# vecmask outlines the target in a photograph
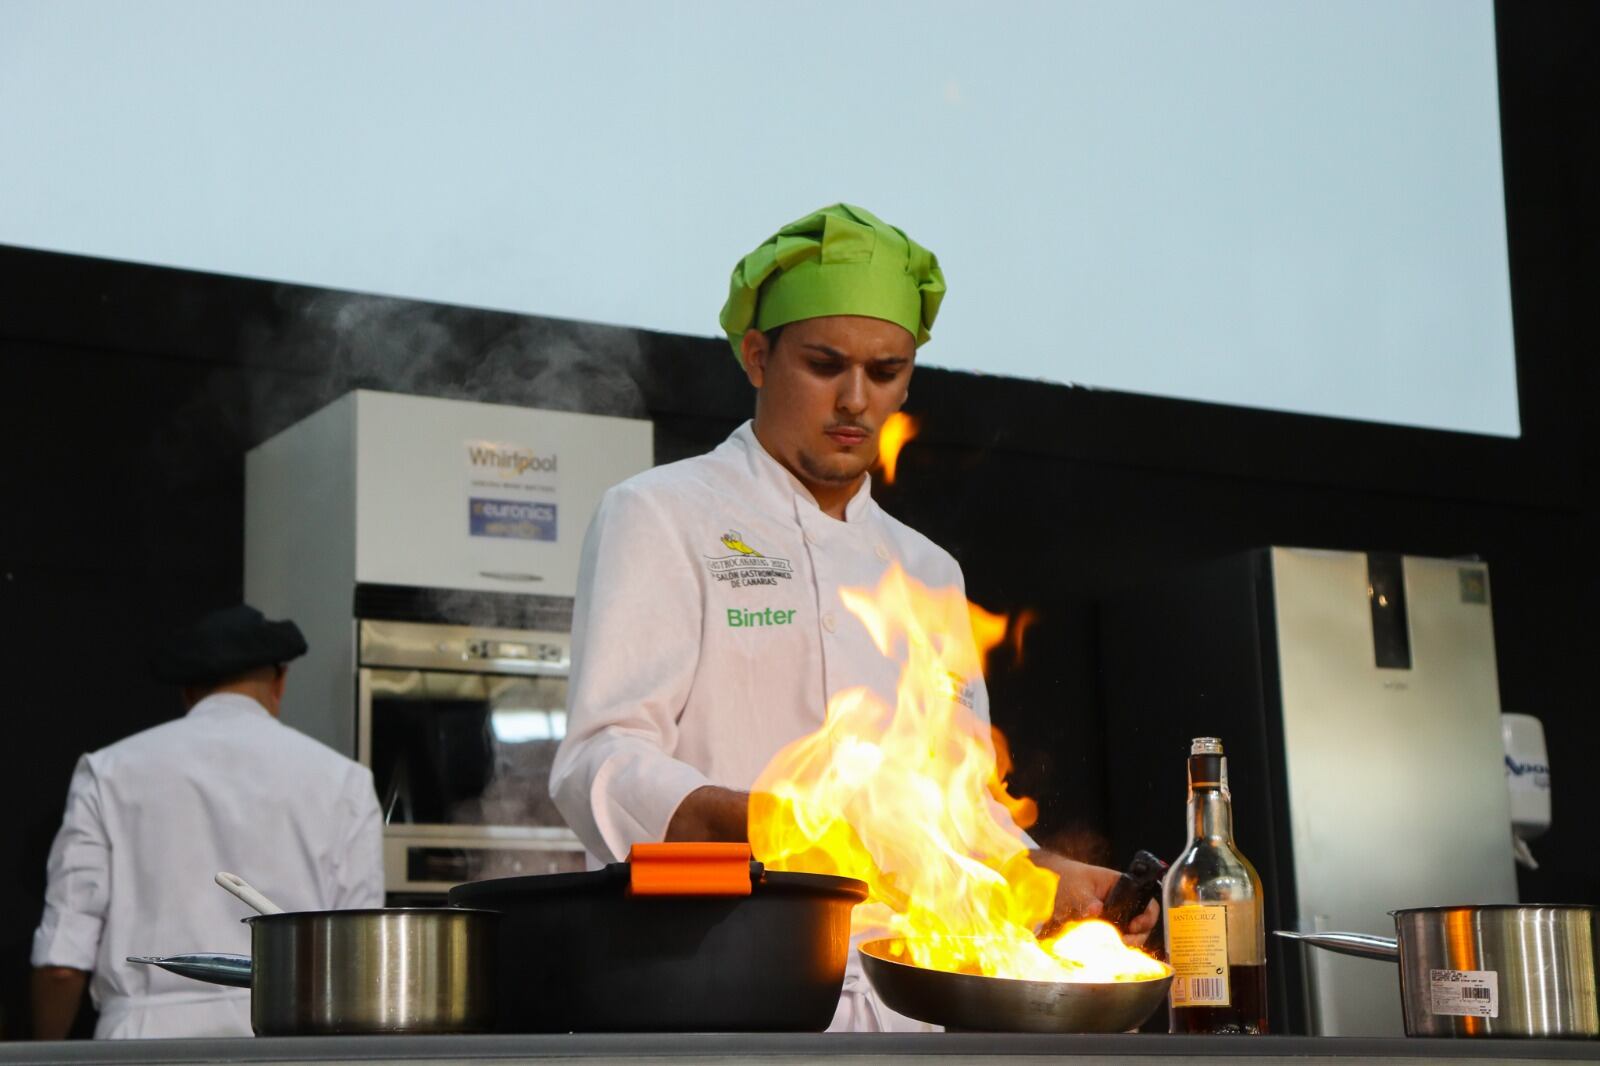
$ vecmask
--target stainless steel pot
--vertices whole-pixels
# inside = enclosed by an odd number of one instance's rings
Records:
[[[250,986],[252,1026],[257,1036],[395,1033],[452,1033],[484,1031],[493,1027],[496,912],[448,907],[292,912],[244,918],[251,929],[252,956],[184,955],[161,958],[129,958],[210,983]]]
[[[1600,955],[1600,909],[1583,906],[1502,905],[1406,909],[1393,912],[1398,936],[1394,939],[1350,933],[1302,933],[1277,930],[1277,935],[1343,954],[1399,962],[1403,1013],[1408,1036],[1559,1037],[1600,1038],[1600,993],[1597,989],[1597,959]]]

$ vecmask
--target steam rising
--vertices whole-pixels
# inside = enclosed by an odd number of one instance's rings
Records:
[[[215,327],[241,310],[228,291],[190,295],[174,310],[192,336],[231,348],[227,358],[214,362],[203,352],[181,352],[168,362],[152,363],[152,396],[130,395],[129,400],[163,410],[144,441],[138,461],[152,489],[127,516],[128,547],[160,572],[191,572],[195,530],[226,542],[239,534],[218,517],[236,513],[243,452],[357,388],[590,413],[646,418],[646,364],[639,332],[627,329],[284,285],[274,288],[270,302],[249,300],[250,315],[235,334]],[[197,602],[209,606],[226,601],[237,592],[196,589]]]
[[[385,297],[281,288],[276,296],[281,313],[274,322],[248,325],[243,346],[248,361],[266,369],[284,369],[287,379],[259,385],[251,399],[251,443],[258,442],[351,390],[360,388],[578,412],[636,417],[646,416],[638,335],[626,329],[427,304]]]

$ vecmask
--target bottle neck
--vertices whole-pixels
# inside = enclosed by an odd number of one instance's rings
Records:
[[[1192,845],[1197,840],[1209,840],[1221,843],[1232,843],[1232,831],[1231,801],[1227,792],[1217,787],[1192,788],[1188,797],[1189,833],[1188,843]]]
[[[1189,788],[1188,809],[1190,828],[1189,843],[1193,844],[1199,838],[1228,844],[1232,841],[1231,801],[1228,786],[1226,759],[1219,753],[1197,753],[1191,755],[1189,762]]]

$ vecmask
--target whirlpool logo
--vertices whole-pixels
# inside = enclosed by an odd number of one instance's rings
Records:
[[[556,474],[558,466],[558,457],[556,453],[541,456],[529,449],[509,448],[492,444],[468,443],[469,460],[473,466],[493,468],[509,476],[521,476],[529,473]]]

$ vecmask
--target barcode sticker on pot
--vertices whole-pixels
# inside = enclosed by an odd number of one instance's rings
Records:
[[[1494,971],[1465,971],[1446,969],[1430,969],[1430,1010],[1435,1015],[1469,1016],[1498,1018],[1498,973]]]

